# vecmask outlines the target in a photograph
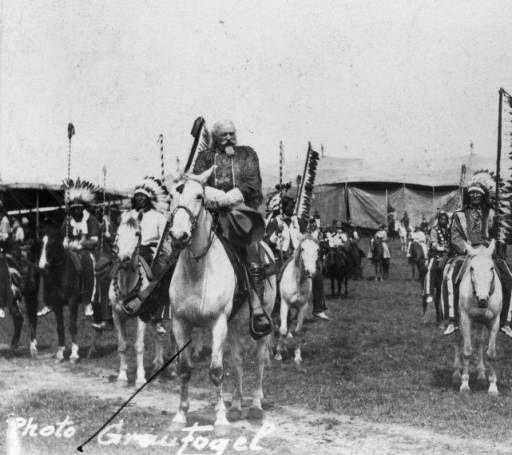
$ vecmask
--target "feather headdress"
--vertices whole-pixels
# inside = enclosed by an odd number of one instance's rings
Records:
[[[485,195],[489,195],[490,199],[495,199],[495,178],[493,174],[487,170],[479,170],[474,173],[472,177],[468,183],[468,192],[473,191],[478,191]]]
[[[76,180],[70,179],[63,180],[63,188],[67,194],[69,205],[69,207],[90,205],[94,203],[96,195],[99,190],[98,186],[88,181],[77,178]]]
[[[147,176],[140,185],[137,185],[134,190],[134,194],[141,193],[147,196],[155,209],[162,212],[169,211],[170,203],[170,194],[164,183],[159,179],[151,176]]]

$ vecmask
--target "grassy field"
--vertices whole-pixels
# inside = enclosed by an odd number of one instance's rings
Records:
[[[432,322],[426,325],[422,323],[419,284],[409,280],[409,267],[396,242],[392,247],[392,261],[389,281],[377,282],[366,279],[374,273],[370,264],[365,265],[365,281],[349,282],[349,297],[340,299],[328,299],[328,309],[333,321],[322,322],[309,318],[305,326],[303,355],[305,372],[296,372],[289,358],[280,366],[273,362],[266,377],[265,385],[267,407],[271,409],[288,406],[300,407],[315,415],[329,413],[330,419],[322,423],[328,426],[337,426],[336,414],[368,422],[397,424],[469,441],[482,439],[507,444],[512,441],[509,426],[512,416],[512,342],[501,334],[498,339],[498,358],[496,364],[500,397],[492,400],[486,393],[486,386],[477,384],[475,373],[471,377],[472,394],[462,396],[451,383],[453,352],[453,338],[443,336],[431,317]],[[115,400],[88,399],[83,395],[67,392],[63,383],[61,392],[36,391],[16,401],[16,412],[46,421],[53,415],[73,414],[84,422],[86,433],[93,430],[95,422],[113,412]],[[102,340],[101,357],[91,360],[84,360],[68,374],[89,375],[91,383],[107,372],[114,375],[118,366],[115,336],[111,333]],[[144,428],[156,428],[169,422],[173,410],[156,413],[130,407],[127,419]],[[1,377],[0,381],[6,386],[17,379],[17,370],[35,364],[28,357],[28,350],[24,349],[14,355],[4,350],[5,362],[12,364],[12,377]],[[52,315],[40,322],[39,341],[43,354],[52,352],[57,345]],[[205,360],[193,373],[192,383],[195,387],[208,390],[210,386]],[[88,322],[82,319],[80,323],[80,342],[83,355],[92,338]],[[8,343],[11,332],[10,320],[0,321],[0,343]],[[254,378],[254,364],[248,354],[246,390],[250,391]],[[11,402],[0,403],[0,411],[3,415],[13,411]],[[154,385],[170,391],[176,390],[173,383]],[[147,336],[147,348],[152,352],[151,336]],[[210,399],[212,394],[205,391],[203,398]],[[279,453],[288,453],[282,444]],[[41,453],[52,448],[43,446]],[[151,358],[148,354],[148,369]]]

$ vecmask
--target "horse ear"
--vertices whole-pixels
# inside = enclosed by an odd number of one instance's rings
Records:
[[[214,165],[202,173],[197,175],[190,176],[190,178],[200,183],[204,186],[217,166]]]
[[[477,250],[473,248],[470,244],[464,241],[464,245],[466,249],[466,251],[469,256],[473,256],[477,255]]]
[[[490,258],[494,253],[496,245],[495,239],[492,239],[489,245],[486,250],[486,251]]]

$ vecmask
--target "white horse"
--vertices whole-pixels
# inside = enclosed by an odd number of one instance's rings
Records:
[[[477,249],[473,248],[469,244],[465,245],[470,258],[460,283],[459,293],[460,334],[455,344],[455,354],[453,379],[454,383],[460,381],[460,392],[470,391],[469,384],[469,364],[473,352],[472,341],[472,333],[477,332],[478,362],[477,368],[479,381],[486,381],[486,367],[484,359],[485,327],[489,334],[486,353],[486,357],[488,361],[489,383],[488,393],[493,396],[498,394],[496,373],[492,363],[496,357],[496,341],[502,307],[502,292],[501,283],[492,258],[495,246],[494,239],[488,248],[482,246]]]
[[[397,222],[396,225],[396,232],[397,232],[400,239],[401,249],[403,252],[407,251],[408,234],[407,230],[403,224],[402,222]]]
[[[297,309],[297,324],[295,330],[295,334],[299,334],[302,329],[306,310],[312,299],[313,293],[312,277],[317,271],[317,264],[320,247],[318,241],[309,235],[305,235],[301,240],[294,253],[292,260],[288,262],[283,271],[279,286],[281,298],[280,316],[281,324],[279,332],[279,338],[275,360],[282,360],[283,343],[284,337],[293,338],[292,332],[288,330],[288,315],[289,311],[292,307]],[[295,348],[295,356],[294,360],[297,367],[302,363],[300,341]]]
[[[117,380],[127,382],[127,362],[126,358],[127,342],[126,322],[134,317],[129,317],[122,308],[122,301],[128,294],[145,290],[149,284],[147,265],[143,263],[138,251],[141,237],[139,220],[127,212],[123,212],[116,240],[117,258],[109,291],[109,298],[113,311],[113,321],[117,333],[120,364]],[[135,346],[137,360],[136,387],[145,383],[144,357],[144,340],[146,324],[142,319],[136,316],[137,326],[137,332]],[[163,365],[164,335],[156,333],[155,342],[155,357],[153,361],[154,369],[158,369]]]
[[[235,273],[223,245],[212,228],[213,221],[212,214],[206,209],[204,201],[204,186],[213,168],[198,176],[192,176],[176,187],[173,196],[178,198],[174,202],[173,221],[170,233],[173,240],[182,244],[184,248],[179,257],[170,286],[170,297],[173,316],[172,323],[173,332],[178,347],[183,347],[191,338],[193,327],[208,327],[212,332],[212,350],[209,371],[210,379],[217,388],[217,398],[215,428],[217,432],[223,432],[227,430],[229,423],[226,416],[226,409],[223,399],[222,388],[224,376],[223,357],[226,345],[229,345],[234,366],[236,383],[229,417],[234,420],[241,416],[243,366],[242,343],[244,335],[248,333],[249,313],[249,306],[246,301],[235,315],[231,316],[236,285]],[[186,425],[189,405],[188,390],[192,367],[189,345],[180,355],[178,367],[178,374],[181,380],[181,387],[179,408],[173,420],[172,429],[180,428]],[[258,371],[257,386],[254,392],[252,405],[249,411],[249,418],[260,419],[263,415],[261,404],[263,397],[262,383],[265,363],[268,359],[268,348],[269,336],[256,341]],[[267,314],[271,314],[275,299],[276,290],[275,275],[266,280],[263,306]],[[255,293],[251,290],[251,298],[257,298]]]

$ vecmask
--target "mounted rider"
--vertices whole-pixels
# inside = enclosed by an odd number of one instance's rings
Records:
[[[268,214],[266,220],[265,238],[267,242],[273,250],[281,265],[290,257],[298,244],[300,240],[300,227],[297,218],[294,213],[295,200],[286,193],[292,184],[287,184],[282,186],[276,185],[278,192],[272,195],[267,204]]]
[[[261,257],[258,244],[264,233],[264,220],[258,209],[263,199],[262,192],[262,184],[258,157],[255,151],[250,147],[237,145],[236,130],[233,122],[226,120],[215,123],[212,129],[211,146],[198,154],[193,170],[193,174],[200,174],[214,167],[205,189],[205,201],[210,208],[216,209],[220,215],[227,212],[236,215],[237,211],[244,219],[245,226],[223,229],[229,242],[239,247],[243,257],[248,266],[253,288],[258,298],[249,299],[251,310],[250,333],[256,340],[272,332],[272,322],[262,306],[265,282],[265,271]],[[220,223],[228,223],[229,216],[219,216]]]
[[[0,267],[2,270],[2,276],[8,276],[9,273],[8,270],[7,262],[4,257],[4,254],[10,252],[11,228],[8,216],[3,203],[0,199]],[[7,307],[7,298],[4,298],[4,296],[0,296],[0,318],[5,318],[5,310]],[[6,289],[8,291],[7,286]]]
[[[172,274],[170,270],[176,259],[166,235],[166,229],[170,207],[170,194],[164,183],[159,179],[152,177],[145,177],[142,183],[135,187],[132,199],[132,208],[128,214],[139,221],[140,233],[139,253],[152,277],[151,284],[143,291],[135,296],[129,296],[124,303],[124,309],[129,314],[137,314],[143,305],[147,309],[151,304],[151,318],[156,324],[156,332],[161,333],[166,333],[165,328],[161,324],[166,306],[168,306],[168,291]]]
[[[371,239],[370,242],[370,250],[368,256],[371,259],[373,255],[372,250],[373,252],[373,246],[375,242],[382,243],[383,251],[383,259],[390,259],[391,256],[388,244],[387,245],[388,238],[385,225],[380,224],[377,231]]]
[[[430,291],[430,284],[433,278],[436,274],[441,273],[447,261],[450,243],[449,217],[447,212],[443,211],[438,211],[435,225],[430,231],[430,240],[429,257],[424,286],[424,294],[429,296],[427,298],[427,303],[431,302],[433,297],[429,295]]]
[[[411,254],[410,253],[412,243],[415,242],[419,244],[423,248],[424,257],[427,258],[428,256],[428,241],[427,236],[424,230],[420,227],[416,226],[411,236],[411,240],[408,245],[407,255],[410,259]]]
[[[445,270],[445,276],[448,288],[448,313],[449,323],[443,334],[448,335],[458,330],[458,325],[456,306],[455,291],[467,265],[468,259],[464,242],[469,243],[473,248],[482,245],[487,247],[491,239],[496,238],[497,231],[495,213],[491,206],[491,191],[494,191],[495,183],[493,177],[486,171],[477,171],[468,186],[467,199],[462,209],[455,212],[453,216],[450,231],[451,248],[450,253],[451,258]],[[512,275],[504,258],[495,255],[494,261],[501,281],[504,294],[504,309],[501,320],[501,331],[512,338],[512,330],[509,324],[510,320],[509,309],[510,288],[512,284]]]

